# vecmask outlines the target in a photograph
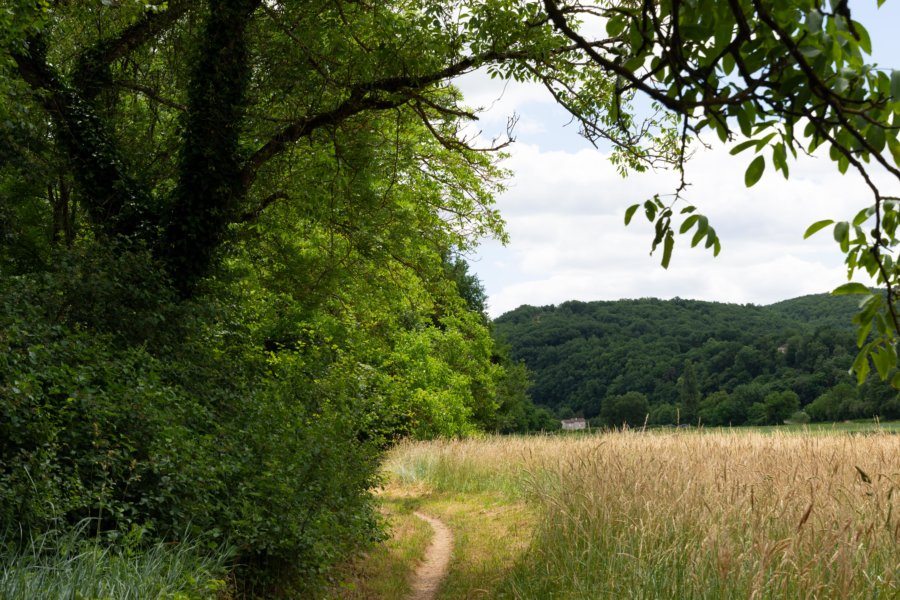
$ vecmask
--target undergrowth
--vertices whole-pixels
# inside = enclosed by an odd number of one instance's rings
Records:
[[[89,523],[83,523],[74,529],[50,531],[22,542],[9,533],[0,542],[0,597],[7,600],[56,599],[177,600],[226,599],[230,588],[226,576],[233,552],[227,548],[194,539],[173,543],[142,543],[139,530],[114,543],[88,537]]]

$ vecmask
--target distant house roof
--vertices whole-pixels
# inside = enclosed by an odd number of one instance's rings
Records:
[[[574,418],[572,419],[566,419],[561,421],[563,431],[564,430],[577,430],[586,429],[586,420],[583,418]]]

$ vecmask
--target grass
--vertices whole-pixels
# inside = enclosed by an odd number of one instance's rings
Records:
[[[339,583],[333,587],[325,597],[334,600],[400,600],[408,596],[410,589],[410,576],[424,555],[432,536],[430,525],[412,515],[415,510],[440,518],[454,533],[454,546],[450,569],[441,589],[441,599],[495,598],[505,584],[508,573],[527,551],[536,522],[536,512],[523,502],[499,491],[440,491],[429,485],[407,483],[401,484],[395,480],[381,491],[382,509],[391,526],[391,538],[388,543],[351,562],[344,569]]]
[[[812,423],[806,424],[789,424],[774,426],[741,426],[739,430],[769,433],[900,433],[900,421],[892,421],[882,422],[877,420],[867,419],[853,421]],[[706,431],[719,432],[731,429],[726,427],[705,428]]]
[[[226,597],[228,587],[225,579],[228,551],[211,552],[195,543],[157,544],[141,549],[122,546],[109,546],[87,539],[80,529],[63,532],[50,532],[30,541],[24,549],[13,549],[11,545],[0,544],[0,598],[7,600],[55,599],[76,600],[110,599],[121,600],[195,600]]]
[[[400,600],[406,597],[410,591],[409,578],[412,566],[423,556],[432,536],[432,527],[412,514],[421,504],[419,497],[394,486],[387,486],[381,495],[382,502],[381,509],[389,524],[391,536],[387,543],[378,546],[356,559],[347,563],[337,574],[337,581],[326,594],[326,598],[337,600],[365,600],[369,599]]]
[[[702,434],[684,431],[622,432],[597,435],[517,438],[513,437],[407,444],[395,450],[386,465],[398,485],[416,485],[428,491],[419,501],[453,529],[459,544],[440,598],[506,597],[523,598],[900,598],[900,438],[887,432],[862,435],[810,430],[790,433],[741,430],[704,430]],[[517,536],[512,544],[502,540],[504,530]]]

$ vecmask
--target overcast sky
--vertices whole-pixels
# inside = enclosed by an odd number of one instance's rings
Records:
[[[658,194],[671,194],[677,183],[671,172],[632,174],[623,180],[608,160],[609,150],[595,149],[577,133],[577,128],[540,86],[500,82],[477,72],[456,81],[471,106],[490,107],[477,124],[487,138],[501,134],[511,113],[520,116],[507,166],[513,172],[506,192],[498,198],[498,207],[506,221],[511,240],[507,247],[487,240],[469,260],[488,292],[489,310],[492,318],[523,304],[546,305],[573,299],[586,301],[649,297],[668,298],[676,297],[742,303],[766,304],[797,296],[828,291],[847,281],[843,258],[828,229],[805,241],[801,236],[809,224],[824,218],[847,220],[872,201],[861,179],[850,172],[842,177],[828,158],[806,158],[792,164],[789,182],[769,164],[762,180],[751,189],[744,188],[743,175],[753,153],[730,156],[726,146],[717,144],[713,150],[698,152],[688,165],[688,199],[708,217],[722,241],[722,252],[717,258],[701,247],[690,249],[690,236],[677,236],[674,254],[668,271],[659,266],[659,252],[649,257],[653,228],[639,212],[628,228],[622,224],[626,207]],[[874,60],[880,67],[900,66],[900,48],[895,30],[900,23],[900,1],[892,0],[876,11],[876,0],[850,0],[853,17],[866,26],[873,40]]]

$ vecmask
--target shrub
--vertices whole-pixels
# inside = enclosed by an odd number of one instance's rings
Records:
[[[28,277],[0,277],[0,523],[14,523],[26,536],[92,519],[92,533],[113,541],[137,527],[154,540],[180,540],[186,532],[226,541],[235,548],[247,591],[265,591],[282,579],[292,579],[297,594],[310,593],[328,566],[381,535],[369,490],[376,481],[377,458],[385,439],[366,434],[373,419],[372,405],[385,386],[374,372],[332,347],[312,344],[304,348],[267,353],[256,333],[255,315],[233,297],[205,298],[203,306],[177,302],[159,278],[141,282],[147,256],[134,254],[130,264],[104,268],[99,258],[95,274],[101,281],[91,293],[73,294],[80,287],[72,279],[84,276],[84,265]],[[112,321],[103,323],[104,304]],[[147,343],[134,343],[146,334]]]
[[[606,425],[613,427],[625,425],[633,427],[642,425],[645,421],[649,412],[649,406],[647,398],[644,394],[637,392],[629,392],[624,395],[605,397],[601,406],[601,417]]]

